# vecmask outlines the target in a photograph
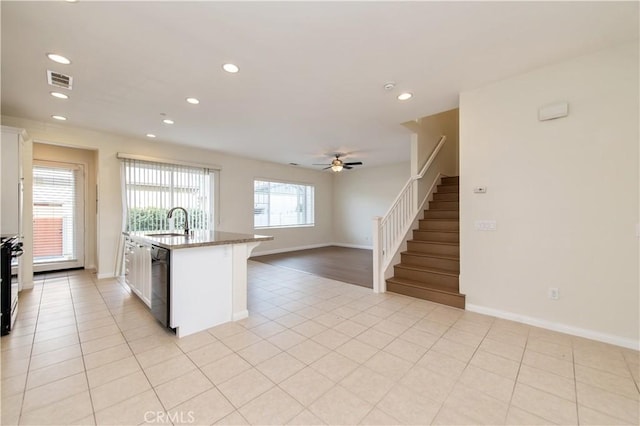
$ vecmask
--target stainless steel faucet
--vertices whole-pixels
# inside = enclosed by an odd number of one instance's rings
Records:
[[[189,227],[188,214],[185,208],[181,207],[174,207],[169,210],[167,216],[168,219],[172,218],[173,212],[178,209],[183,211],[185,216],[184,228],[185,228],[184,232],[187,236],[188,235],[190,230]]]

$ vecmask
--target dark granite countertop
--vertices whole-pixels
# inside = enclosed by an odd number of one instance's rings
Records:
[[[177,231],[173,231],[172,235],[170,231],[138,231],[136,232],[123,232],[124,235],[128,236],[137,241],[157,245],[169,249],[181,249],[197,247],[255,242],[269,241],[275,239],[271,236],[251,234],[246,234],[217,231],[194,231],[187,236]]]

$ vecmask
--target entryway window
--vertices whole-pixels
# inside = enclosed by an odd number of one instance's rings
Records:
[[[302,226],[314,226],[314,186],[293,183],[259,180],[254,180],[254,228]]]
[[[124,204],[125,208],[125,231],[152,231],[169,229],[167,214],[170,209],[177,206],[185,208],[189,215],[189,225],[192,230],[213,230],[213,204],[214,172],[209,169],[181,165],[137,160],[123,157],[122,162]],[[176,211],[174,216],[176,229],[181,229],[184,225],[184,214],[180,211]]]
[[[83,185],[83,167],[79,165],[38,161],[33,164],[33,258],[35,271],[74,268],[84,266],[83,244],[84,220]]]

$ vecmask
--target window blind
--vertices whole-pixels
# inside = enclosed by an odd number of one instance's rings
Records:
[[[167,214],[172,207],[183,207],[188,211],[190,228],[196,230],[210,230],[212,226],[212,187],[213,174],[209,169],[164,163],[157,163],[126,158],[122,160],[125,209],[125,231],[152,231],[169,229]],[[176,211],[173,216],[176,220],[175,227],[179,229],[184,228],[184,214],[180,211]]]

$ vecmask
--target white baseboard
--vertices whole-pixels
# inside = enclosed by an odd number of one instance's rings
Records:
[[[34,286],[34,281],[26,281],[28,282],[23,281],[21,286],[20,291],[25,290],[29,290],[33,288]]]
[[[362,249],[371,250],[374,248],[371,246],[365,245],[361,245],[345,243],[332,243],[331,246],[335,246],[349,248]]]
[[[602,342],[635,350],[640,350],[640,341],[609,334],[572,326],[510,312],[482,306],[470,304],[466,304],[466,310],[526,324],[546,329]]]
[[[318,248],[325,247],[333,245],[329,243],[323,243],[321,244],[316,244],[304,246],[290,247],[287,248],[270,250],[253,252],[251,257],[255,257],[257,256],[275,254],[288,252],[302,250]]]
[[[247,318],[249,315],[248,310],[243,310],[245,311],[238,312],[233,314],[232,317],[232,321],[238,321]]]
[[[97,279],[101,279],[114,278],[115,276],[115,274],[113,273],[97,273],[96,275]]]
[[[291,247],[286,248],[254,252],[251,257],[266,255],[283,253],[302,250],[312,249],[333,246],[344,247],[348,248],[363,249],[372,250],[372,246],[360,245],[344,243],[322,243],[320,244],[316,244],[303,246]]]

